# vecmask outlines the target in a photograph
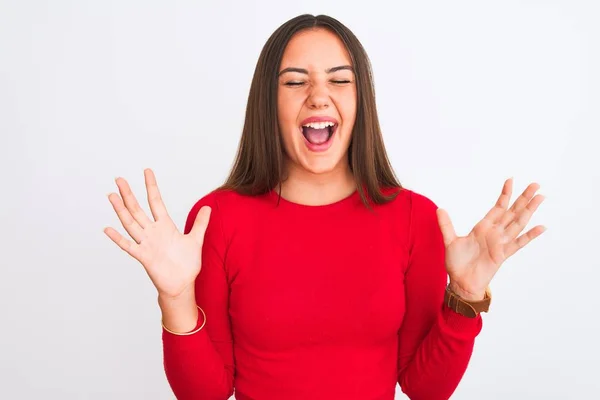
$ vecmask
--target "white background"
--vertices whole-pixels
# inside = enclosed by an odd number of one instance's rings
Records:
[[[515,176],[515,196],[535,180],[547,198],[530,224],[546,224],[548,232],[506,262],[492,284],[494,301],[467,372],[453,399],[598,399],[598,336],[599,227],[600,165],[598,154],[600,94],[600,8],[595,1],[502,1],[404,2],[276,1],[272,2],[132,1],[1,1],[0,6],[0,219],[0,399],[172,399],[162,368],[160,316],[154,289],[141,266],[115,246],[101,231],[108,225],[121,228],[105,195],[116,189],[113,179],[118,175],[129,179],[136,193],[144,201],[143,167],[154,168],[170,213],[181,227],[193,202],[223,181],[230,167],[240,135],[250,81],[259,52],[269,35],[283,22],[300,13],[330,14],[349,26],[364,44],[373,63],[380,116],[387,148],[402,184],[426,195],[449,211],[459,234],[466,234],[494,203],[506,178]]]

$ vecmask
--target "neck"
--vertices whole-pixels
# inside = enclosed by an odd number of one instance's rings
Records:
[[[287,178],[282,182],[281,189],[281,196],[285,199],[295,203],[307,205],[324,205],[333,203],[343,199],[349,196],[356,191],[356,184],[352,173],[348,165],[342,165],[329,172],[325,173],[315,174],[289,162],[286,169],[286,174]]]

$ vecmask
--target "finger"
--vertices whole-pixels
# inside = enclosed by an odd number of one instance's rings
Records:
[[[147,187],[147,194],[148,200],[152,214],[155,220],[158,220],[162,218],[168,218],[168,213],[163,202],[156,180],[154,173],[151,169],[146,169],[144,170],[146,189]]]
[[[132,216],[129,211],[125,206],[121,198],[115,193],[110,193],[108,197],[111,204],[116,213],[124,228],[131,237],[138,243],[140,243],[144,236],[144,233],[142,228]]]
[[[204,237],[209,221],[211,212],[211,208],[207,206],[203,206],[199,211],[196,216],[194,223],[190,232],[195,238],[199,243],[203,243]]]
[[[531,200],[540,186],[536,183],[531,183],[525,190],[517,199],[511,207],[502,217],[499,224],[503,227],[510,225],[516,215],[518,215],[520,211],[524,209]]]
[[[516,217],[512,221],[505,230],[504,234],[507,240],[511,241],[526,227],[530,220],[532,216],[544,200],[545,198],[544,196],[538,194],[529,202],[525,208],[521,210]]]
[[[104,228],[104,233],[115,243],[123,250],[133,257],[139,261],[141,261],[142,256],[139,245],[130,240],[126,238],[114,229],[110,227]]]
[[[444,209],[438,208],[437,211],[438,223],[440,227],[442,234],[445,246],[449,245],[455,240],[457,236],[455,230],[448,214]]]
[[[505,246],[505,251],[504,253],[506,258],[510,257],[533,240],[541,235],[546,229],[544,226],[538,225],[516,239],[512,241]]]
[[[503,186],[502,191],[494,206],[486,215],[484,219],[492,223],[496,223],[496,222],[506,211],[509,205],[511,196],[512,196],[513,178],[510,178],[505,181]]]
[[[140,206],[131,189],[128,183],[125,179],[119,177],[115,179],[115,181],[119,189],[119,192],[123,200],[126,207],[134,218],[142,228],[145,228],[151,224],[152,222],[145,213]]]

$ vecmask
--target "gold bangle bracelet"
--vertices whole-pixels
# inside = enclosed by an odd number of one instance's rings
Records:
[[[161,324],[164,330],[174,335],[182,336],[186,336],[194,334],[198,332],[205,326],[206,322],[206,315],[203,309],[197,305],[197,307],[201,312],[203,316],[203,321],[202,325],[198,328],[190,332],[182,333],[173,332],[165,327],[164,322],[161,321]]]

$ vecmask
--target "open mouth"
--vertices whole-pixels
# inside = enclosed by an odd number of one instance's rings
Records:
[[[318,146],[326,144],[331,138],[335,132],[337,125],[336,123],[329,121],[324,122],[313,122],[305,124],[301,127],[302,133],[308,142],[314,145]]]

